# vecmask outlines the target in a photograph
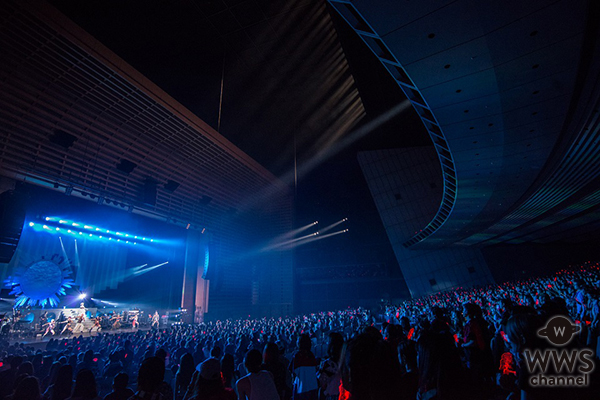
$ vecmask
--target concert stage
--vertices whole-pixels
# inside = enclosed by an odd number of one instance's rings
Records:
[[[149,317],[142,311],[135,309],[125,309],[81,308],[43,309],[15,310],[10,319],[10,330],[11,336],[16,336],[22,339],[42,337],[51,322],[55,335],[51,336],[49,332],[45,337],[62,337],[94,334],[98,332],[130,332],[140,329],[149,329],[151,325],[151,313],[148,313]],[[166,326],[170,323],[166,315],[158,319],[161,326]],[[63,335],[59,335],[67,325],[73,332],[69,335],[70,329],[66,330]],[[137,323],[137,328],[133,327],[134,319]],[[78,321],[82,325],[77,325]]]
[[[91,332],[87,331],[76,335],[72,334],[68,335],[67,334],[59,335],[59,334],[52,336],[48,335],[44,337],[40,334],[21,336],[17,334],[13,334],[6,338],[11,342],[17,342],[36,347],[43,348],[51,339],[60,340],[66,339],[69,340],[80,337],[86,338],[89,337],[95,337],[106,333],[111,334],[131,333],[140,332],[146,332],[150,330],[150,327],[144,327],[139,329],[122,328],[115,330],[104,330]]]

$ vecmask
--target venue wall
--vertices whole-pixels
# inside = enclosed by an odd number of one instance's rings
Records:
[[[401,270],[412,296],[419,296],[456,287],[492,283],[493,279],[481,251],[476,248],[435,248],[424,250],[412,250],[404,247],[403,242],[428,223],[437,211],[441,200],[442,192],[441,172],[434,149],[430,147],[382,150],[359,153],[359,162],[397,258]]]

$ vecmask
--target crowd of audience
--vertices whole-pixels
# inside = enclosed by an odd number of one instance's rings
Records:
[[[508,399],[599,399],[600,391],[595,373],[590,373],[588,387],[547,388],[531,386],[523,354],[525,348],[551,348],[550,344],[536,335],[552,315],[569,316],[580,328],[568,349],[592,348],[597,355],[600,314],[600,269],[598,264],[588,263],[560,271],[552,276],[469,289],[463,288],[387,306],[377,313],[360,308],[291,317],[220,321],[152,330],[51,340],[43,345],[18,343],[8,337],[0,339],[0,400],[89,400],[93,399],[120,400],[130,399],[157,400],[271,400],[306,399],[375,400]]]

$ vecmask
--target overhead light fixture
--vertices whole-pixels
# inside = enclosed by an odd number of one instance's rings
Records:
[[[180,186],[180,183],[177,182],[172,180],[168,180],[166,184],[164,184],[164,189],[172,193],[173,192]]]

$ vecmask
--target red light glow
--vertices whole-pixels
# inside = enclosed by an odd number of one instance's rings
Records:
[[[507,353],[502,354],[500,362],[500,369],[503,375],[509,375],[511,374],[516,376],[516,371],[513,369],[514,359],[511,353],[509,352],[505,352]]]

